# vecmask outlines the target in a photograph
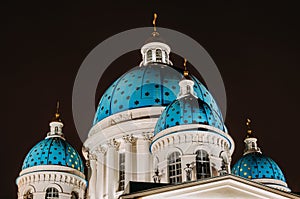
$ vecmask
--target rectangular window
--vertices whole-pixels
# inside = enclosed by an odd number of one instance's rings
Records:
[[[124,190],[125,186],[124,188],[125,184],[125,153],[120,153],[119,156],[119,188],[118,190],[120,191]]]
[[[181,160],[179,152],[175,152],[171,154],[170,154],[168,158],[168,162],[169,178],[169,182],[172,183],[180,183],[182,180],[181,173]]]

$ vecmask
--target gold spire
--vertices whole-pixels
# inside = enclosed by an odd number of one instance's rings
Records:
[[[253,134],[251,127],[251,121],[248,117],[246,121],[247,131],[247,137],[253,137],[252,132]]]
[[[187,64],[187,60],[188,59],[184,58],[184,73],[183,73],[185,78],[186,77],[189,75],[189,72],[188,72],[186,64]]]
[[[59,101],[57,101],[56,110],[55,116],[54,117],[52,121],[54,122],[54,121],[58,122],[62,122],[61,121],[59,110],[59,104],[60,106]]]

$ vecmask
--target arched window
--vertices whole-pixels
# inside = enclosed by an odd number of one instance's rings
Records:
[[[47,187],[45,199],[59,199],[59,193],[57,189],[53,187],[49,187],[48,189]]]
[[[151,49],[147,51],[147,62],[153,61],[152,60],[152,50]]]
[[[161,49],[156,49],[156,62],[162,62],[162,53]]]
[[[124,190],[125,186],[125,153],[120,153],[119,156],[119,191]]]
[[[191,88],[188,84],[187,87],[187,93],[191,93]]]
[[[172,152],[168,157],[168,164],[169,182],[172,183],[178,183],[182,182],[181,162],[180,153],[178,152]]]
[[[71,199],[79,199],[78,193],[73,191],[71,194]]]
[[[210,177],[211,174],[210,169],[210,164],[209,157],[207,152],[203,150],[198,150],[196,153],[196,171],[197,179],[201,179],[205,178]]]
[[[23,199],[33,199],[33,194],[31,190],[29,190],[24,194]]]

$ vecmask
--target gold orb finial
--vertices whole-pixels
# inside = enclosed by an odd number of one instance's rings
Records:
[[[187,77],[189,73],[187,69],[187,65],[186,67],[187,63],[187,59],[185,58],[184,58],[184,76]]]

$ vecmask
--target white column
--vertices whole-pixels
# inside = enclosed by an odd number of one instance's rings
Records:
[[[123,137],[123,138],[125,142],[125,188],[128,185],[129,181],[132,181],[133,171],[133,156],[132,145],[136,142],[136,138],[131,135],[127,135]]]
[[[146,182],[150,182],[152,181],[151,176],[152,171],[151,164],[152,163],[150,154],[149,149],[150,142],[149,138],[145,137],[146,138],[141,138],[137,139],[137,145],[136,143],[137,151],[137,181]]]
[[[89,195],[90,199],[96,199],[96,183],[97,173],[96,168],[97,170],[96,165],[96,156],[93,154],[89,154],[88,159],[89,157],[89,161],[91,172],[91,176],[89,180]]]
[[[162,61],[163,63],[167,63],[167,60],[165,55],[165,51],[163,49],[162,51]]]
[[[128,182],[132,180],[132,143],[129,141],[125,139],[124,138],[125,142],[125,187],[127,186]]]
[[[96,199],[103,199],[104,191],[104,184],[105,186],[104,175],[105,171],[104,170],[105,158],[106,148],[99,146],[97,150],[97,174],[96,191]]]
[[[108,146],[106,160],[106,170],[107,176],[106,181],[107,189],[106,194],[107,192],[107,198],[110,199],[114,199],[115,194],[117,187],[116,187],[118,179],[117,172],[118,168],[117,161],[117,151],[119,147],[120,143],[118,142],[114,139],[108,141]]]

